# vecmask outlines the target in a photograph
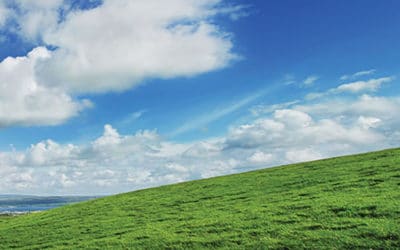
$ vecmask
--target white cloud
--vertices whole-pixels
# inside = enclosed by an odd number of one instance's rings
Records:
[[[252,163],[259,164],[269,164],[274,158],[273,154],[269,153],[265,153],[263,152],[257,151],[248,158],[248,161]]]
[[[83,10],[71,8],[64,0],[47,0],[29,1],[19,0],[8,4],[13,7],[6,8],[4,1],[0,0],[0,28],[8,16],[17,25],[3,26],[10,31],[17,33],[31,42],[53,47],[51,52],[43,47],[38,47],[25,57],[9,58],[1,62],[0,88],[0,126],[25,125],[51,125],[60,124],[91,104],[88,100],[76,101],[73,97],[80,94],[97,92],[120,91],[127,90],[149,79],[158,78],[162,79],[193,76],[225,67],[239,57],[232,51],[233,46],[231,34],[224,31],[213,20],[218,15],[233,15],[236,11],[243,12],[243,6],[228,6],[220,0],[173,0],[163,1],[151,0],[147,1],[135,0],[106,0],[100,5],[90,9]],[[33,56],[41,50],[42,55]]]
[[[59,14],[60,8],[64,6],[63,0],[37,0],[31,1],[21,0],[17,0],[12,3],[16,6],[17,12],[13,9],[14,13],[13,14],[18,25],[17,29],[19,34],[20,34],[25,38],[29,40],[35,41],[41,38],[43,34],[49,32],[57,27],[59,18]]]
[[[350,75],[344,75],[340,77],[340,80],[346,80],[358,78],[358,77],[370,75],[375,73],[377,71],[374,69],[369,69],[371,70],[366,70],[357,72]]]
[[[312,75],[313,76],[309,76],[305,79],[304,79],[303,83],[305,86],[309,86],[314,84],[319,78],[318,76]]]
[[[218,10],[218,13],[225,14],[227,14],[230,18],[230,19],[235,21],[241,18],[246,17],[250,14],[249,13],[248,10],[250,6],[246,5],[233,5],[229,6],[223,7]]]
[[[365,81],[358,81],[340,85],[336,88],[337,92],[351,92],[355,93],[360,92],[364,92],[368,91],[371,92],[375,91],[380,88],[383,83],[391,82],[394,78],[392,77],[382,77],[384,78],[372,79]]]
[[[371,79],[364,81],[357,81],[339,85],[338,87],[334,88],[332,88],[324,92],[314,93],[309,93],[306,97],[306,99],[311,100],[319,98],[330,95],[338,94],[343,93],[350,93],[373,92],[377,91],[382,85],[382,84],[390,82],[394,80],[396,78],[392,77],[381,77],[383,78]]]
[[[321,101],[313,104],[299,105],[294,106],[293,108],[317,117],[356,117],[363,116],[378,117],[384,120],[386,123],[398,120],[394,115],[400,112],[400,97],[392,97],[372,96],[364,94],[355,99],[341,98]]]
[[[290,162],[294,163],[295,162],[302,162],[314,160],[321,159],[322,157],[320,153],[314,150],[309,148],[304,148],[306,149],[291,150],[286,152],[285,155],[286,159]]]
[[[34,193],[47,194],[78,194],[113,193],[177,182],[239,172],[264,167],[354,153],[375,150],[398,145],[400,141],[400,118],[396,116],[400,111],[400,97],[374,97],[363,95],[356,99],[339,99],[321,102],[317,104],[299,105],[284,109],[280,109],[242,125],[232,127],[224,137],[188,143],[175,143],[164,139],[155,131],[139,131],[132,135],[122,135],[110,125],[105,125],[103,135],[89,143],[83,145],[59,144],[51,140],[42,141],[23,151],[0,152],[0,173],[2,177],[0,184],[0,193],[17,193],[29,190]]]
[[[177,77],[188,77],[226,67],[237,57],[232,51],[231,35],[212,22],[213,17],[219,13],[217,5],[220,1],[212,0],[198,1],[192,0],[146,1],[134,0],[106,0],[103,4],[96,8],[84,11],[75,11],[68,14],[65,20],[54,29],[45,32],[42,39],[47,43],[58,48],[51,59],[42,62],[37,71],[40,80],[51,86],[55,84],[63,87],[70,92],[79,93],[117,91],[129,89],[147,79],[156,78],[166,79]]]
[[[231,130],[227,138],[227,145],[231,148],[254,148],[266,146],[271,149],[278,148],[282,148],[286,150],[292,148],[301,148],[310,145],[322,145],[347,144],[360,147],[367,143],[374,143],[378,144],[384,142],[384,138],[379,132],[362,127],[357,123],[352,123],[348,124],[332,119],[335,117],[317,119],[313,118],[307,113],[297,110],[289,109],[291,110],[276,110],[272,118],[259,119],[252,123],[240,126]]]
[[[363,127],[365,129],[373,128],[377,128],[381,122],[381,119],[374,117],[367,117],[361,116],[358,118],[358,122],[362,128]]]
[[[313,121],[311,117],[307,114],[303,112],[295,110],[288,109],[284,109],[282,110],[276,110],[274,116],[275,120],[280,121],[285,123],[288,128],[306,127],[311,125]]]
[[[34,68],[38,63],[51,57],[51,52],[41,46],[30,51],[27,56],[21,57],[9,57],[0,62],[0,126],[23,125],[54,125],[59,124],[76,115],[85,108],[90,107],[91,103],[87,100],[78,101],[58,89],[44,86],[38,83],[34,74]]]

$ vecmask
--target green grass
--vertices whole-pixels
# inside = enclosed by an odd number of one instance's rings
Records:
[[[145,248],[150,249],[161,248],[176,249],[201,248],[294,249],[354,249],[400,249],[400,149],[395,149],[359,155],[343,157],[267,169],[240,174],[189,182],[117,195],[67,206],[39,213],[13,217],[0,217],[0,249],[43,249],[48,248],[71,249],[114,249]]]

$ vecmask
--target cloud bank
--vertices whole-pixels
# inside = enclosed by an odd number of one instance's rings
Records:
[[[0,193],[17,193],[28,190],[34,193],[47,194],[84,194],[105,194],[121,192],[165,184],[246,171],[270,166],[312,160],[328,157],[374,150],[397,146],[400,140],[400,119],[392,114],[400,113],[400,97],[386,97],[363,94],[353,99],[339,97],[333,100],[325,99],[317,103],[302,103],[295,102],[283,106],[273,105],[276,109],[265,107],[266,111],[255,114],[254,119],[240,125],[231,127],[225,135],[220,137],[187,143],[179,143],[164,139],[157,131],[144,130],[128,135],[123,135],[110,125],[105,125],[103,135],[88,143],[80,145],[70,144],[60,144],[52,140],[45,140],[33,145],[24,151],[12,151],[0,153],[0,173],[2,177]]]

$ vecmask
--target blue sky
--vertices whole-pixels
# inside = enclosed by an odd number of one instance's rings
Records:
[[[398,146],[400,135],[399,122],[394,113],[399,103],[398,71],[400,59],[400,16],[397,12],[400,6],[399,1],[315,1],[220,1],[216,0],[194,1],[169,0],[160,4],[156,1],[93,1],[89,4],[83,1],[0,1],[0,106],[0,169],[7,181],[0,187],[0,193],[71,194],[105,194],[299,161]],[[313,134],[321,140],[309,139]],[[103,15],[113,21],[101,20]]]

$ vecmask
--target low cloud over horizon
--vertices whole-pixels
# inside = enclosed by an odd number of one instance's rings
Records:
[[[182,143],[166,139],[155,130],[142,130],[130,135],[121,134],[109,124],[105,125],[103,135],[88,143],[79,145],[71,144],[61,144],[49,139],[30,146],[26,151],[0,152],[0,160],[2,180],[0,187],[1,193],[16,193],[27,192],[50,194],[108,194],[122,192],[167,184],[240,172],[278,165],[307,161],[348,154],[364,152],[397,146],[400,139],[400,118],[392,116],[400,111],[400,96],[386,97],[374,95],[362,94],[351,98],[340,96],[334,100],[323,98],[315,102],[301,101],[288,103],[286,107],[277,105],[267,106],[257,106],[258,111],[248,122],[231,127],[226,134],[220,137]]]

